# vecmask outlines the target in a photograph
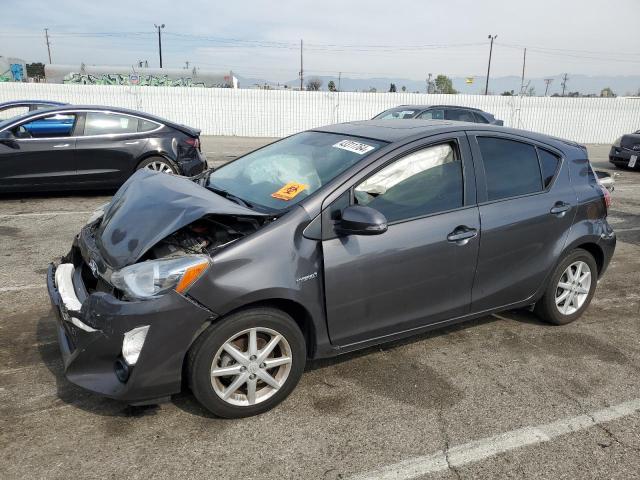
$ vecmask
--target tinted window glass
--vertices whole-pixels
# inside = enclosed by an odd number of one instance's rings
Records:
[[[551,183],[554,177],[559,164],[560,160],[557,156],[545,150],[539,149],[538,150],[543,177],[544,187],[548,187]]]
[[[138,132],[147,132],[153,130],[154,130],[160,126],[154,122],[149,121],[140,119],[139,122],[138,128]]]
[[[408,155],[377,172],[355,188],[355,200],[357,204],[369,206],[378,210],[385,215],[390,222],[421,216],[457,208],[463,206],[463,182],[462,165],[451,144],[442,144],[424,149]]]
[[[445,112],[445,118],[448,120],[460,121],[469,122],[475,123],[475,119],[473,115],[473,112],[465,110],[457,109],[447,109]]]
[[[480,114],[476,112],[473,112],[475,119],[476,123],[481,123],[488,124],[489,122],[485,117]]]
[[[114,134],[123,133],[133,133],[138,131],[138,118],[123,115],[97,112],[87,112],[86,116],[84,134],[85,136],[94,135]]]
[[[71,114],[54,114],[45,117],[41,117],[28,123],[25,123],[14,129],[14,134],[19,138],[53,138],[71,136],[75,122],[75,115]]]
[[[433,110],[428,110],[424,112],[423,112],[416,118],[425,119],[437,119],[439,120],[444,119],[444,111],[440,109],[435,109]]]
[[[412,118],[416,114],[416,110],[409,109],[405,109],[399,108],[401,109],[394,109],[383,112],[373,119],[408,119]]]
[[[478,137],[478,142],[481,152],[486,176],[488,200],[494,200],[537,192],[543,190],[540,170],[535,147],[524,143],[503,139],[487,137]]]

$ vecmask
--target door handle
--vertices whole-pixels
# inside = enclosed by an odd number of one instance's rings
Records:
[[[69,147],[70,144],[66,143],[67,144],[62,144],[54,145],[53,148],[64,148]]]
[[[139,141],[132,141],[128,142],[125,142],[126,145],[135,145],[139,143]]]
[[[455,242],[459,245],[466,245],[470,240],[478,235],[478,231],[474,228],[470,228],[466,226],[459,226],[450,233],[448,234],[447,239],[450,242]]]
[[[555,205],[551,208],[550,213],[558,216],[561,217],[570,209],[571,205],[568,203],[560,201],[559,201],[554,204]]]

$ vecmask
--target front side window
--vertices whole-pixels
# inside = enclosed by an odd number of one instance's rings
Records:
[[[235,198],[256,208],[279,211],[286,209],[310,195],[344,171],[370,155],[386,144],[386,142],[337,134],[310,131],[295,135],[248,154],[219,168],[209,175],[206,185],[210,189],[230,199]]]
[[[503,138],[485,137],[478,137],[477,141],[481,152],[486,178],[488,200],[495,200],[533,193],[544,190],[535,146]]]
[[[55,138],[72,136],[72,134],[76,119],[76,115],[64,113],[65,114],[54,114],[36,119],[32,121],[24,123],[13,129],[14,135],[18,138]]]
[[[431,214],[462,207],[464,186],[462,164],[453,144],[446,143],[428,147],[410,154],[396,161],[374,174],[355,188],[354,196],[356,203],[374,208],[384,214],[389,222],[397,221]]]
[[[444,110],[440,109],[434,109],[432,110],[428,110],[424,112],[423,112],[416,118],[423,119],[435,119],[440,120],[444,119]]]
[[[133,133],[138,132],[138,119],[130,116],[103,112],[87,112],[86,116],[84,132],[84,136],[112,134]]]

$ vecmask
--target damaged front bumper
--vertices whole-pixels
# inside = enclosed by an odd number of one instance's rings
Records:
[[[186,297],[174,292],[143,301],[123,301],[110,293],[102,291],[88,291],[83,280],[90,272],[77,246],[73,247],[64,264],[49,266],[47,274],[48,291],[57,319],[58,340],[63,359],[65,374],[69,381],[81,387],[108,397],[136,404],[151,403],[179,392],[181,388],[184,357],[191,344],[215,316],[212,312]],[[122,353],[124,334],[142,326],[149,326],[139,357],[133,366],[127,364]]]

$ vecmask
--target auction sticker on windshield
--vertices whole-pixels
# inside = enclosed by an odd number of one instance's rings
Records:
[[[291,200],[308,187],[308,185],[303,184],[295,182],[289,182],[277,191],[271,194],[271,197],[282,200],[287,201]]]
[[[352,152],[361,155],[365,154],[369,152],[375,148],[373,146],[351,140],[343,140],[333,145],[334,148],[338,148]]]

